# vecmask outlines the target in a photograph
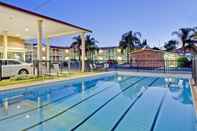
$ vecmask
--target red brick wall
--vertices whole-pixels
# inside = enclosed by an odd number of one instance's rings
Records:
[[[144,51],[139,51],[131,53],[130,56],[132,66],[137,67],[135,66],[142,67],[163,67],[165,65],[164,60],[164,53],[162,52],[151,50],[142,50]]]

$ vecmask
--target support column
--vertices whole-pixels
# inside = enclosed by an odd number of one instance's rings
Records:
[[[37,60],[41,60],[41,56],[42,42],[42,25],[43,21],[42,20],[38,20],[38,28],[37,41]]]
[[[84,72],[85,72],[85,58],[86,54],[85,49],[85,33],[81,33],[80,35],[81,39],[81,50],[82,54],[81,59],[81,71]]]
[[[50,62],[51,64],[50,59],[50,40],[47,36],[46,39],[46,54],[47,66],[47,70],[49,74],[50,72]]]
[[[47,36],[46,41],[46,60],[49,61],[50,59],[50,40]]]
[[[4,50],[3,51],[3,59],[8,59],[8,37],[7,33],[9,32],[5,31],[3,34]]]

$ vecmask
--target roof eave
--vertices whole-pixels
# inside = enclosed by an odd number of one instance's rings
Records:
[[[35,16],[40,17],[44,19],[46,19],[59,23],[69,26],[74,27],[72,28],[76,28],[85,32],[89,32],[92,33],[92,31],[88,29],[78,26],[74,25],[75,24],[68,23],[64,21],[60,20],[50,17],[44,15],[31,11],[25,9],[12,5],[5,3],[0,1],[0,6],[3,6],[14,10],[22,12],[28,14]]]

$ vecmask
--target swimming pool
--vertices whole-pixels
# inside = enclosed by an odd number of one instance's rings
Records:
[[[86,131],[133,131],[195,131],[195,121],[196,123],[195,115],[189,83],[188,79],[176,78],[171,78],[139,76],[131,76],[114,73],[107,73],[109,74],[74,80],[58,82],[48,84],[13,90],[0,92],[0,101],[1,105],[0,110],[0,131],[16,131],[20,130],[39,131],[63,131],[67,130]]]

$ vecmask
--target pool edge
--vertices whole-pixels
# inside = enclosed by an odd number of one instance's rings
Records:
[[[67,81],[80,79],[84,78],[93,77],[101,75],[110,74],[114,74],[112,73],[116,74],[118,72],[112,71],[108,72],[101,72],[93,74],[84,75],[80,76],[76,76],[67,78],[56,79],[50,80],[46,80],[32,83],[18,84],[14,85],[10,85],[3,87],[0,88],[0,92],[4,91],[15,90],[13,89],[27,88],[33,86],[37,86],[45,84],[48,84],[56,82]]]

